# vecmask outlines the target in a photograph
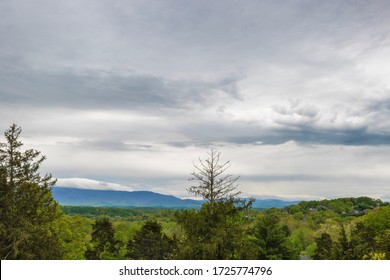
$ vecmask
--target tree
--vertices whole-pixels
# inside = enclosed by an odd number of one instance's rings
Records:
[[[379,207],[362,218],[362,220],[356,224],[351,233],[351,246],[353,249],[353,255],[354,259],[376,259],[381,258],[386,259],[390,259],[390,244],[389,240],[390,234],[390,207],[387,206],[383,207]]]
[[[19,139],[22,129],[14,124],[5,132],[6,143],[0,143],[0,238],[0,255],[2,259],[58,259],[62,257],[62,250],[58,234],[58,228],[56,228],[56,223],[61,216],[61,212],[57,203],[52,197],[51,188],[56,182],[49,173],[43,176],[39,172],[41,163],[45,160],[45,156],[40,156],[40,152],[32,149],[21,152],[23,144]]]
[[[383,259],[389,260],[390,258],[390,229],[386,229],[375,238],[375,240],[378,250],[377,255],[380,255],[382,260]]]
[[[176,240],[168,237],[162,231],[162,225],[154,220],[150,220],[145,222],[141,229],[135,233],[134,238],[128,242],[127,249],[128,252],[127,255],[130,259],[141,260],[159,260],[170,259],[172,254],[176,247]]]
[[[85,259],[85,255],[90,237],[90,235],[92,228],[92,222],[88,219],[84,217],[77,215],[63,215],[61,220],[58,223],[59,232],[61,241],[61,245],[64,251],[62,259],[67,260],[81,260]]]
[[[43,188],[51,187],[55,185],[56,181],[51,174],[42,175],[38,172],[42,163],[46,158],[45,156],[41,156],[41,152],[33,149],[29,149],[23,152],[20,150],[23,144],[19,139],[22,129],[15,124],[14,124],[5,132],[5,136],[7,143],[0,143],[0,160],[2,168],[5,170],[6,179],[10,189],[15,189],[23,182],[30,182],[38,184]]]
[[[198,184],[191,186],[188,190],[189,192],[202,197],[212,205],[218,201],[235,197],[236,197],[242,193],[236,190],[238,184],[236,183],[240,176],[234,176],[230,174],[226,174],[227,169],[231,167],[230,160],[222,164],[220,159],[221,153],[213,149],[212,149],[208,153],[209,157],[205,160],[199,159],[199,163],[197,166],[194,162],[194,170],[191,174],[190,181],[198,182]]]
[[[280,222],[280,218],[274,213],[267,213],[261,217],[260,217],[255,228],[255,238],[254,243],[256,246],[258,251],[257,256],[258,259],[269,260],[283,260],[298,259],[298,250],[294,246],[292,242],[289,238],[291,234],[289,229],[287,225],[282,225]]]
[[[118,247],[120,246],[119,242],[115,238],[115,230],[112,224],[108,218],[101,218],[96,220],[94,226],[93,224],[92,238],[90,242],[89,247],[85,254],[87,259],[92,260],[115,259],[118,257],[119,250]]]
[[[317,246],[313,256],[313,259],[318,260],[330,260],[334,259],[333,256],[333,242],[331,236],[327,233],[322,233],[320,236],[315,239]]]
[[[204,203],[199,211],[192,209],[191,210],[179,211],[174,214],[177,222],[185,232],[184,238],[181,242],[176,257],[179,259],[196,259],[201,260],[210,259],[208,260],[217,259],[223,260],[232,259],[252,259],[256,257],[254,248],[250,241],[249,228],[250,220],[247,209],[237,207],[233,199],[228,200],[221,200],[214,203],[212,212],[210,203]]]
[[[175,216],[177,223],[181,226],[185,233],[185,237],[177,254],[177,258],[190,259],[243,259],[252,257],[248,239],[246,223],[249,219],[247,212],[253,203],[253,199],[242,199],[238,197],[241,193],[237,188],[237,181],[239,177],[226,173],[227,170],[230,166],[230,162],[221,163],[221,153],[213,149],[208,153],[209,157],[205,160],[199,159],[199,165],[194,164],[194,170],[191,174],[190,181],[198,182],[188,189],[189,192],[201,197],[206,200],[199,211],[194,210],[178,211]]]
[[[348,260],[352,259],[352,251],[350,243],[347,237],[347,236],[344,225],[341,225],[340,234],[337,242],[336,242],[334,250],[335,254],[335,259],[340,260]]]

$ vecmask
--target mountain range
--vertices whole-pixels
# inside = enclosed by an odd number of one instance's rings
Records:
[[[134,191],[130,192],[126,191],[102,190],[96,190],[67,187],[53,187],[52,189],[53,197],[58,201],[60,205],[75,206],[117,207],[145,207],[168,208],[200,208],[204,201],[187,199],[181,199],[171,195],[166,195],[148,191]],[[275,199],[257,199],[253,205],[254,208],[270,208],[275,207],[279,208],[298,203],[298,201],[287,201]]]

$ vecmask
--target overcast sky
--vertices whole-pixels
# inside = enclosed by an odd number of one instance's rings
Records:
[[[317,0],[253,1],[133,0],[77,0],[57,1],[0,0],[0,128],[3,132],[14,122],[23,128],[22,140],[27,148],[36,148],[48,157],[42,169],[59,179],[59,185],[105,189],[146,190],[186,197],[193,161],[206,158],[209,148],[215,148],[222,152],[222,161],[231,160],[230,174],[240,175],[239,189],[248,195],[294,199],[315,199],[366,195],[390,201],[390,1],[386,0]]]

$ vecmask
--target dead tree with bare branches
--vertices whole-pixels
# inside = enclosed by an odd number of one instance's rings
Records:
[[[209,157],[205,160],[199,159],[199,164],[194,164],[194,169],[189,180],[199,183],[191,186],[188,190],[188,192],[202,197],[211,204],[223,200],[235,198],[242,193],[236,190],[238,186],[237,181],[240,176],[234,176],[225,172],[229,169],[231,165],[230,161],[221,162],[221,152],[211,149],[208,153]]]

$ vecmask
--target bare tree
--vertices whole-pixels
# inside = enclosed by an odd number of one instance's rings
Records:
[[[242,193],[236,190],[238,185],[237,182],[240,176],[235,176],[226,173],[227,169],[231,166],[230,160],[221,164],[221,152],[212,149],[208,153],[209,157],[205,160],[199,159],[199,164],[194,164],[194,170],[191,174],[190,181],[198,182],[198,184],[191,186],[187,191],[196,195],[201,196],[211,204],[222,200],[236,197]]]

